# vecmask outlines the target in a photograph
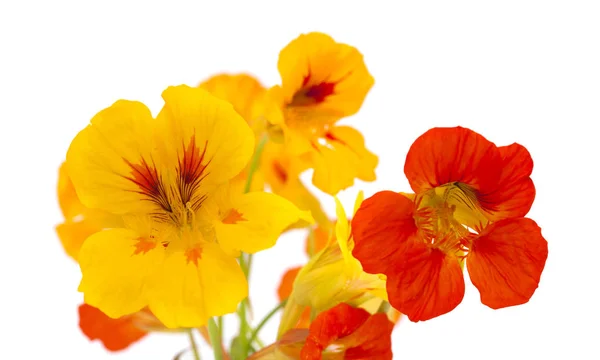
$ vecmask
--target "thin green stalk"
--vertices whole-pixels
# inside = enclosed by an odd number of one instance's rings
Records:
[[[215,360],[224,360],[220,330],[214,319],[215,318],[210,318],[208,322],[208,329],[210,341],[212,346]]]
[[[217,322],[219,330],[219,336],[222,340],[223,339],[224,329],[223,321],[223,317],[221,316],[220,315],[217,319]]]
[[[260,331],[269,320],[280,310],[284,307],[287,302],[287,298],[280,303],[266,315],[252,332],[250,338],[249,343],[252,344],[255,340],[259,340],[258,339],[257,337]]]
[[[200,357],[198,349],[193,333],[193,329],[188,329],[188,331],[187,331],[191,347],[192,352],[194,357],[194,360],[200,360]]]
[[[258,169],[260,162],[261,155],[265,145],[268,141],[268,137],[265,133],[262,137],[257,145],[253,156],[250,163],[250,168],[249,168],[247,177],[244,189],[244,193],[248,193],[250,191],[254,174]]]

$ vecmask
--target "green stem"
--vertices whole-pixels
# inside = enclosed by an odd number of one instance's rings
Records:
[[[210,341],[212,346],[215,360],[223,360],[224,358],[220,333],[220,330],[218,326],[215,322],[214,318],[210,318],[208,322],[208,329]]]
[[[224,317],[220,316],[217,318],[217,322],[219,330],[219,335],[221,339],[223,338],[224,328],[223,322],[223,318]]]
[[[192,352],[195,360],[200,360],[200,356],[198,350],[198,348],[194,338],[193,331],[192,329],[188,329],[188,331],[187,331],[191,347]]]
[[[260,331],[269,320],[280,310],[284,307],[287,301],[287,300],[288,299],[284,300],[280,303],[265,316],[253,331],[250,337],[249,344],[253,343],[254,341],[258,339],[257,337]]]
[[[265,145],[268,141],[268,137],[265,133],[262,137],[256,147],[253,157],[252,157],[244,189],[244,193],[248,193],[250,191],[254,174],[258,169],[260,162],[261,155]]]

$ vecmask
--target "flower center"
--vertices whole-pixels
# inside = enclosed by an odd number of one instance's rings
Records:
[[[483,214],[474,189],[462,183],[449,183],[435,188],[417,196],[417,210],[415,218],[419,229],[425,242],[436,248],[448,253],[467,252],[472,239],[487,220]]]

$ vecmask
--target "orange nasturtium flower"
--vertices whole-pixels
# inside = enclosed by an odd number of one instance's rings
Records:
[[[318,200],[302,183],[299,178],[300,173],[308,169],[309,165],[297,156],[289,153],[283,145],[268,141],[264,146],[258,166],[252,177],[251,190],[256,191],[263,191],[266,184],[273,193],[277,194],[289,200],[302,210],[310,211],[318,224],[325,223],[326,216]],[[266,90],[258,80],[247,74],[218,74],[202,82],[199,86],[219,98],[232,104],[234,108],[246,121],[253,130],[256,137],[257,148],[267,133],[265,116],[261,113],[264,106]],[[249,164],[234,180],[240,183],[241,187],[246,183],[249,169],[253,164]]]
[[[532,205],[535,195],[535,188],[530,177],[533,167],[533,162],[527,150],[519,144],[499,147],[468,128],[433,128],[418,138],[411,147],[407,155],[404,171],[415,194],[408,196],[389,191],[380,192],[363,202],[351,223],[355,243],[354,254],[368,273],[384,273],[387,277],[387,290],[390,304],[414,321],[426,320],[449,312],[461,302],[464,295],[465,286],[461,264],[465,260],[471,280],[480,293],[482,303],[494,309],[526,303],[538,286],[548,253],[547,243],[536,223],[525,216]]]
[[[257,142],[265,131],[266,120],[258,115],[257,108],[260,108],[260,101],[265,98],[266,88],[256,79],[250,75],[241,73],[243,74],[220,74],[213,76],[199,84],[199,87],[206,90],[218,98],[226,101],[232,105],[234,109],[247,123],[253,131]],[[264,191],[264,182],[260,171],[256,171],[252,176],[251,191]],[[248,163],[246,167],[232,180],[233,184],[237,182],[241,191],[246,182],[250,168],[253,164]]]
[[[163,325],[156,319],[152,313],[145,309],[130,315],[127,315],[117,319],[110,318],[98,309],[86,304],[81,304],[78,309],[79,317],[79,325],[83,333],[91,340],[100,340],[106,349],[110,351],[117,351],[122,350],[146,336],[151,331],[161,331],[165,330]]]
[[[308,306],[317,313],[324,311],[343,302],[358,306],[374,297],[387,300],[387,295],[385,291],[385,280],[383,276],[365,273],[359,261],[351,255],[354,244],[351,234],[349,222],[341,203],[336,199],[336,206],[337,220],[335,228],[335,237],[338,241],[331,241],[302,268],[297,275],[293,285],[293,289],[288,299],[280,325],[279,335],[283,335],[288,330],[296,325],[304,310]],[[356,199],[355,210],[359,207],[362,200],[362,191]]]
[[[148,108],[139,102],[121,100],[96,115],[88,126],[75,137],[67,153],[67,169],[81,201],[85,206],[123,216],[124,227],[102,230],[86,239],[78,256],[83,278],[78,289],[84,293],[84,301],[113,318],[132,314],[146,307],[168,328],[203,326],[210,317],[233,312],[248,292],[247,281],[235,257],[242,251],[252,253],[273,246],[282,230],[302,218],[312,221],[309,215],[300,211],[288,201],[273,194],[258,192],[243,194],[230,190],[229,181],[245,167],[254,150],[254,137],[250,128],[228,103],[211,95],[203,89],[179,86],[167,88],[162,95],[166,104],[154,119]]]
[[[279,54],[278,69],[281,76],[281,86],[276,86],[268,90],[269,103],[265,106],[264,114],[268,121],[271,134],[283,135],[283,140],[288,151],[295,156],[301,156],[314,170],[312,181],[316,187],[332,195],[352,185],[355,178],[367,181],[376,180],[374,171],[379,159],[365,148],[363,136],[356,130],[347,126],[337,126],[336,122],[343,118],[357,113],[374,81],[367,69],[361,54],[356,48],[335,41],[327,35],[315,32],[301,35],[290,43]]]
[[[248,360],[358,360],[383,360],[392,359],[391,336],[394,325],[383,313],[371,315],[366,310],[352,307],[345,303],[341,303],[335,307],[318,315],[308,329],[293,329],[288,332],[277,342],[252,355]]]

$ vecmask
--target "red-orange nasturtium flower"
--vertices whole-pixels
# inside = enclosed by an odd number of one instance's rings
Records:
[[[313,184],[324,192],[333,194],[352,185],[356,178],[366,181],[376,180],[374,171],[379,159],[365,147],[363,136],[356,130],[350,127],[336,125],[338,120],[357,113],[374,81],[367,69],[361,54],[355,47],[335,42],[330,36],[320,33],[315,32],[301,35],[290,43],[279,53],[278,69],[281,76],[281,86],[276,86],[268,90],[269,102],[264,105],[263,113],[269,122],[271,134],[276,134],[282,137],[288,152],[295,156],[300,156],[314,168]]]
[[[371,315],[366,310],[352,307],[344,303],[342,303],[318,315],[311,324],[309,329],[293,329],[288,332],[277,342],[252,355],[248,360],[370,360],[383,360],[392,359],[391,340],[391,335],[394,325],[383,313]]]
[[[82,204],[89,208],[100,209],[124,218],[124,227],[102,230],[87,238],[82,245],[78,260],[83,274],[79,289],[84,295],[84,301],[113,318],[132,314],[146,307],[168,328],[204,326],[209,318],[235,311],[240,301],[247,296],[247,281],[236,259],[241,251],[253,253],[273,246],[281,232],[301,219],[312,221],[310,215],[297,209],[292,203],[276,195],[262,192],[241,193],[232,190],[230,182],[246,165],[254,150],[254,135],[247,124],[230,104],[211,95],[203,89],[178,86],[163,91],[164,107],[154,119],[148,108],[139,102],[121,100],[96,115],[88,126],[75,137],[67,154],[67,169]]]
[[[415,195],[405,195],[384,190],[364,201],[353,219],[352,227],[355,243],[354,254],[368,273],[384,273],[387,277],[387,290],[390,304],[414,321],[426,320],[451,311],[463,300],[465,286],[461,264],[465,259],[471,280],[480,293],[482,303],[494,309],[521,304],[528,301],[538,286],[548,253],[547,242],[542,236],[541,230],[533,220],[524,217],[528,212],[536,195],[531,177],[533,162],[527,150],[519,144],[498,147],[479,134],[466,128],[432,128],[417,139],[408,152],[404,170]]]

